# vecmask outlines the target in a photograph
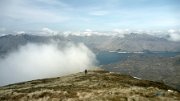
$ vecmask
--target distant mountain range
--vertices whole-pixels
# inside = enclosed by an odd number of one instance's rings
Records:
[[[0,37],[0,54],[3,54],[16,49],[20,46],[24,45],[30,42],[33,43],[48,43],[52,41],[53,40],[58,41],[58,43],[70,42],[79,43],[81,42],[88,46],[91,50],[95,52],[104,51],[125,51],[129,52],[146,51],[168,51],[175,52],[180,51],[180,42],[170,41],[166,39],[162,38],[155,37],[147,34],[138,34],[132,33],[127,35],[126,35],[123,37],[112,36],[102,35],[81,36],[74,35],[64,36],[60,35],[48,36],[42,36],[26,34],[14,35],[5,35]]]
[[[109,36],[101,36],[97,35],[87,36],[68,36],[67,38],[73,41],[78,42],[82,42],[84,43],[91,48],[96,50],[103,51],[126,51],[130,52],[145,51],[174,51],[172,52],[177,51],[175,52],[180,51],[180,42],[170,41],[166,39],[162,38],[160,38],[145,34],[135,34],[133,33],[129,35],[125,35],[125,37]]]

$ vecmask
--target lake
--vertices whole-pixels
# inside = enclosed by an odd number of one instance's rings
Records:
[[[173,57],[179,55],[180,55],[180,52],[149,52],[145,53],[141,52],[132,53],[124,52],[116,52],[102,51],[104,52],[100,52],[96,54],[96,57],[99,62],[99,65],[104,65],[117,62],[120,61],[126,60],[127,58],[132,56],[133,55],[138,55],[142,57]]]

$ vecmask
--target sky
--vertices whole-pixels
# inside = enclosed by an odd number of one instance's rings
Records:
[[[11,31],[36,31],[45,28],[47,28],[59,31],[80,31],[88,29],[99,31],[110,31],[114,29],[146,29],[144,30],[155,29],[161,30],[168,29],[180,29],[180,0],[0,0],[0,32]]]

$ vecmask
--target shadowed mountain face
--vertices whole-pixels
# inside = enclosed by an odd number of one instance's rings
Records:
[[[53,78],[46,79],[36,80],[14,84],[2,87],[0,87],[0,100],[3,101],[17,101],[24,100],[22,101],[29,100],[34,101],[41,100],[52,101],[50,100],[56,101],[60,101],[58,100],[65,101],[65,100],[72,101],[105,101],[103,100],[110,101],[166,101],[164,100],[171,101],[179,101],[180,99],[180,93],[167,86],[162,83],[155,82],[151,81],[143,80],[126,75],[117,74],[102,70],[92,70],[94,71],[89,71],[86,75],[83,73],[79,73],[61,77]]]
[[[38,44],[44,43],[48,43],[53,40],[56,41],[56,40],[60,41],[59,44],[63,44],[64,40],[64,39],[60,37],[56,38],[58,37],[48,36],[41,36],[31,35],[24,34],[20,35],[11,35],[1,36],[0,39],[0,56],[3,55],[4,55],[9,52],[14,51],[20,47],[21,46],[23,46],[27,44],[28,43],[40,43]]]

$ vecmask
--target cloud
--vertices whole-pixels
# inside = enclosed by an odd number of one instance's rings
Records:
[[[59,32],[53,30],[46,27],[44,28],[42,28],[42,30],[41,34],[46,35],[55,35]]]
[[[180,32],[178,32],[178,30],[177,30],[172,29],[168,30],[168,39],[172,41],[180,41]]]
[[[48,7],[48,5],[43,4],[41,0],[36,1],[32,0],[32,2],[31,2],[27,0],[19,0],[13,1],[8,0],[8,1],[3,4],[9,7],[8,8],[4,7],[4,9],[0,12],[4,12],[0,14],[0,15],[5,17],[7,21],[7,19],[8,19],[16,21],[16,20],[24,22],[37,23],[56,23],[66,21],[70,18],[69,17],[61,14],[63,11],[57,13],[56,9],[50,9],[50,7],[53,6],[49,4],[49,8],[49,9],[45,9],[45,5],[46,6]],[[47,4],[50,3],[51,2],[49,0],[45,0],[44,3],[46,2]],[[41,3],[42,4],[44,5],[42,7]],[[57,0],[53,0],[54,2]],[[54,4],[53,1],[52,3]]]
[[[25,34],[25,31],[17,31],[16,34]]]
[[[82,34],[84,36],[91,36],[93,33],[94,32],[90,29],[86,29]]]
[[[118,0],[94,0],[77,2],[69,0],[0,0],[0,25],[7,27],[11,27],[16,30],[25,30],[23,31],[31,30],[45,26],[54,26],[54,28],[61,28],[62,31],[69,30],[77,30],[85,28],[91,28],[95,30],[103,30],[105,31],[116,28],[122,28],[126,27],[133,28],[164,28],[177,27],[179,26],[179,22],[178,18],[179,14],[178,9],[173,11],[169,9],[177,4],[173,4],[165,2],[162,6],[157,6],[154,1],[155,5],[142,4],[139,0],[140,3],[129,1],[123,0],[124,1]],[[162,4],[162,1],[158,2],[158,3]],[[168,4],[170,6],[164,6]],[[152,11],[154,13],[148,13]]]
[[[130,30],[128,29],[114,29],[112,32],[114,33],[113,36],[118,36],[124,38],[122,37],[126,37],[124,36],[130,34]]]
[[[169,29],[168,32],[169,33],[176,33],[177,31],[173,29]]]
[[[143,33],[147,34],[157,37],[166,39],[167,40],[176,42],[180,41],[180,31],[177,29],[171,29],[167,30],[160,30],[146,31]]]
[[[168,36],[170,36],[169,39],[173,41],[180,41],[180,33],[173,33]]]
[[[122,29],[115,29],[108,35],[114,36],[123,37],[121,38],[126,37],[124,36],[132,33],[139,34],[145,34],[160,38],[163,38],[170,41],[180,41],[180,31],[178,29],[174,30],[176,29],[162,30],[140,30],[142,29],[136,30]]]
[[[86,36],[99,35],[109,35],[106,33],[101,32],[90,30],[92,29],[86,29],[83,31],[79,31],[75,32],[74,30],[74,32],[70,31],[66,31],[59,35],[67,36],[71,35],[80,36]]]
[[[85,69],[89,69],[93,67],[96,63],[96,58],[94,54],[83,44],[76,44],[68,43],[62,46],[60,46],[56,43],[44,44],[34,44],[30,43],[26,45],[21,47],[17,50],[8,54],[5,58],[1,58],[0,61],[0,85],[4,85],[12,83],[30,80],[35,79],[46,78],[65,75],[72,73],[81,72],[85,70]]]

